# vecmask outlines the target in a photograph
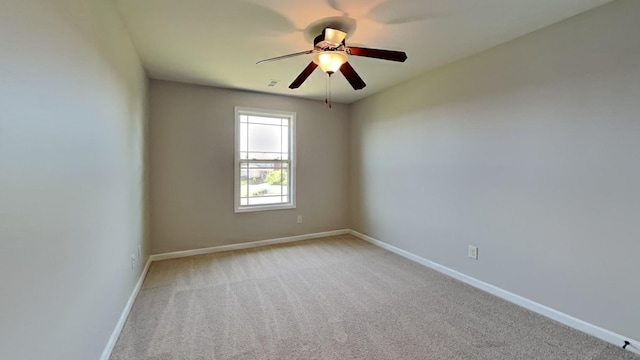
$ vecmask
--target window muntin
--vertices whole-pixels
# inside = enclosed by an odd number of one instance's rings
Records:
[[[294,145],[295,129],[295,113],[236,107],[236,133],[235,212],[241,212],[295,208],[295,149]]]

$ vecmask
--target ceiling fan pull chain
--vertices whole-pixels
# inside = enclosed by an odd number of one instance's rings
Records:
[[[328,85],[328,95],[329,101],[328,105],[331,110],[332,106],[332,102],[331,85],[331,73],[329,73],[328,76],[328,81],[327,79]]]
[[[330,76],[330,74],[325,80],[325,104],[327,104],[329,108],[331,108],[330,97],[330,89],[329,91],[330,86],[329,82]]]
[[[328,80],[325,79],[325,104],[329,105],[328,104]]]

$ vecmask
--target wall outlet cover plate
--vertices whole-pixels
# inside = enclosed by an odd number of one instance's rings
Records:
[[[474,246],[470,245],[469,246],[468,251],[468,255],[469,257],[477,260],[478,258],[478,248]]]

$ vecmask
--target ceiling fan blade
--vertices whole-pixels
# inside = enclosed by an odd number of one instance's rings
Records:
[[[301,86],[302,84],[311,74],[318,66],[319,65],[315,64],[312,60],[309,64],[299,75],[289,86],[290,89],[295,89]]]
[[[363,88],[367,85],[348,62],[346,62],[341,66],[340,70],[347,80],[356,91]]]
[[[346,13],[341,9],[336,0],[326,0],[327,4],[333,9],[343,13],[346,17]]]
[[[310,54],[316,51],[314,50],[310,50],[306,51],[290,54],[272,58],[261,60],[256,63],[257,64],[263,63],[266,62],[279,60],[292,57],[309,54]]]
[[[350,55],[368,57],[380,59],[400,62],[404,62],[407,58],[406,52],[398,51],[386,50],[365,48],[357,47],[350,47],[346,50]]]

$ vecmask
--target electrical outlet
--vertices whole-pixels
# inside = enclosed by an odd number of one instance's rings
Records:
[[[470,245],[469,244],[468,251],[468,256],[473,259],[478,259],[478,248],[474,246]]]
[[[135,266],[135,263],[136,259],[135,254],[132,254],[131,257],[131,269],[133,270]]]
[[[137,255],[138,259],[141,259],[142,254],[141,253],[141,245],[139,245],[137,251]]]
[[[304,221],[303,220],[302,215],[298,215],[297,218],[297,223],[300,224]]]

